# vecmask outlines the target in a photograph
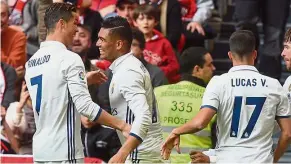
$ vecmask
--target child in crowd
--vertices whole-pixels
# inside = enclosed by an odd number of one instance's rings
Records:
[[[134,19],[134,24],[144,35],[146,41],[144,53],[144,59],[151,64],[156,65],[162,69],[168,79],[169,83],[177,83],[180,79],[180,75],[178,74],[179,70],[179,64],[173,49],[169,41],[158,31],[153,28],[158,24],[159,18],[159,13],[158,8],[150,5],[143,5],[137,7],[134,11],[133,17]]]

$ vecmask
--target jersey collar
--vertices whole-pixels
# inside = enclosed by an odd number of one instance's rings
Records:
[[[58,41],[45,41],[40,43],[42,44],[40,46],[41,48],[46,47],[52,46],[61,48],[66,49],[67,49],[65,45],[62,43]]]
[[[114,61],[110,66],[109,69],[112,70],[113,75],[114,74],[116,69],[117,69],[118,65],[121,63],[127,58],[131,55],[133,54],[130,52],[126,54],[121,56]]]
[[[229,72],[244,71],[251,71],[258,72],[258,71],[254,66],[248,65],[241,65],[237,66],[233,66],[229,71]]]

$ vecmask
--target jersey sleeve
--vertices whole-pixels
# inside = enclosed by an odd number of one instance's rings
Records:
[[[143,76],[139,73],[133,70],[128,70],[124,75],[124,76],[120,81],[119,88],[121,93],[125,99],[128,105],[129,109],[133,112],[134,116],[134,122],[132,123],[132,127],[130,132],[130,136],[131,135],[135,137],[141,141],[145,138],[151,123],[152,114],[150,110],[149,105],[146,98],[146,92],[143,86],[145,85],[144,82]]]
[[[201,109],[206,108],[210,108],[216,111],[218,110],[219,106],[219,97],[221,89],[221,87],[219,85],[219,78],[218,76],[214,76],[210,81],[208,84],[204,93],[202,102]]]
[[[280,84],[278,81],[278,87],[279,85],[278,89],[279,93],[278,94],[280,98],[279,101],[280,99],[280,101],[277,107],[276,114],[276,119],[283,118],[287,118],[291,117],[291,110],[290,103],[288,101],[287,93]]]
[[[66,58],[63,62],[64,67],[65,81],[66,79],[68,85],[69,93],[78,112],[83,115],[89,118],[90,121],[94,121],[97,120],[100,115],[102,111],[102,110],[98,105],[93,102],[89,93],[85,74],[85,70],[84,65],[81,59],[77,54],[72,54],[78,56],[73,56],[69,59],[70,58]]]

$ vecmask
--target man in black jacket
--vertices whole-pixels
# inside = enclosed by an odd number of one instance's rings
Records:
[[[13,67],[5,63],[1,62],[0,83],[0,95],[1,111],[1,115],[4,115],[6,111],[10,104],[11,103],[15,101],[15,84],[17,77],[16,73]]]

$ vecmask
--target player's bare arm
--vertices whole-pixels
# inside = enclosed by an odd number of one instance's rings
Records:
[[[109,114],[103,110],[102,111],[100,115],[100,116],[96,122],[100,124],[102,124],[113,128],[118,130],[122,132],[125,137],[128,137],[129,133],[131,129],[131,126],[124,121],[117,118]]]
[[[109,162],[109,164],[112,163],[123,163],[125,162],[128,155],[140,144],[141,144],[141,141],[136,138],[137,137],[129,136],[126,141],[119,150],[117,154],[112,157]]]
[[[291,142],[291,119],[290,117],[288,118],[283,118],[277,119],[277,121],[279,125],[281,130],[281,134],[278,143],[278,145],[274,152],[274,163],[277,163],[281,156],[284,154]]]

